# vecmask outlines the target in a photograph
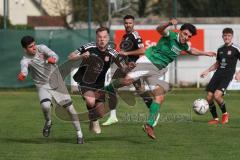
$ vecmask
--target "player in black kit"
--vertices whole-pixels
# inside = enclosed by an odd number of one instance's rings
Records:
[[[129,70],[124,72],[123,73],[121,69],[120,68],[116,70],[112,78],[112,79],[116,79],[125,77],[127,73],[128,72],[135,67],[135,63],[139,57],[139,53],[143,53],[144,55],[145,50],[144,45],[142,41],[142,39],[138,32],[134,30],[134,16],[130,15],[126,15],[123,19],[124,21],[125,33],[122,38],[120,45],[120,50],[119,54],[122,55],[126,62],[129,66]],[[116,106],[117,106],[115,98],[116,98],[116,93],[109,95],[109,102],[110,100],[109,106],[111,110],[110,112],[110,116],[107,121],[101,124],[105,126],[110,125],[114,123],[117,123],[118,121],[116,114]],[[148,92],[144,91],[144,87],[143,83],[139,80],[138,80],[133,83],[133,84],[137,92],[143,99],[145,103],[148,107],[150,106],[152,102],[152,98],[149,94]],[[156,120],[156,122],[159,118],[159,114]],[[132,101],[134,101],[133,98]]]
[[[216,107],[214,103],[214,99],[219,106],[222,112],[222,116],[221,123],[223,124],[228,123],[229,115],[229,114],[226,110],[226,106],[224,101],[223,96],[230,82],[233,78],[233,76],[235,72],[237,61],[240,57],[240,47],[236,45],[232,42],[233,36],[233,32],[232,28],[225,28],[222,32],[222,36],[224,43],[224,45],[223,45],[218,49],[217,54],[216,62],[210,67],[201,74],[201,78],[206,77],[209,72],[216,70],[214,74],[206,88],[207,94],[207,99],[213,119],[208,122],[210,124],[217,124],[219,123],[219,119],[216,111]]]
[[[83,97],[86,102],[87,108],[89,112],[90,127],[89,127],[91,131],[95,132],[97,134],[101,134],[101,129],[99,125],[98,118],[103,117],[104,113],[104,107],[105,93],[101,90],[104,86],[105,78],[108,68],[109,69],[112,62],[116,63],[119,68],[123,66],[118,58],[118,52],[110,47],[109,42],[109,29],[105,27],[101,27],[96,30],[96,42],[88,43],[82,46],[73,52],[69,56],[69,60],[73,61],[82,60],[77,72],[73,77],[76,82],[78,82],[78,86],[81,93]]]

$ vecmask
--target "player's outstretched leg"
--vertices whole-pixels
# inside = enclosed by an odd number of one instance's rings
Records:
[[[217,124],[219,123],[219,119],[217,114],[216,107],[214,101],[214,93],[212,91],[208,91],[207,96],[206,100],[207,99],[209,105],[209,109],[211,114],[213,118],[213,120],[212,118],[209,122],[208,120],[208,124]]]
[[[50,124],[52,123],[48,124],[48,121],[46,121],[44,126],[43,129],[43,136],[45,137],[49,137],[51,129],[52,124]]]
[[[71,117],[72,121],[72,123],[77,133],[77,144],[83,144],[84,142],[83,135],[82,133],[80,124],[77,112],[76,111],[72,104],[71,104],[67,107],[66,108],[66,109]]]
[[[156,139],[156,137],[153,130],[154,125],[156,118],[157,118],[160,106],[160,104],[155,102],[156,101],[153,101],[150,107],[149,116],[147,122],[143,127],[144,130],[150,138],[155,139]]]
[[[148,108],[150,108],[150,106],[153,100],[152,93],[151,95],[149,91],[145,91],[145,87],[144,82],[143,82],[139,79],[135,81],[134,80],[133,84],[136,90],[136,91],[140,97],[141,97]]]
[[[103,104],[102,99],[95,100],[98,102],[96,102],[94,107],[87,106],[89,114],[89,118],[90,122],[89,126],[89,130],[97,134],[100,134],[101,133],[101,129],[98,119],[103,117],[104,115],[104,102]]]
[[[43,128],[42,133],[44,137],[49,137],[51,129],[52,124],[51,117],[51,100],[46,98],[46,99],[41,100],[40,102],[42,111],[44,115],[45,121],[44,127]]]
[[[110,115],[108,119],[103,123],[101,124],[104,126],[106,126],[114,124],[118,122],[118,121],[116,113],[117,100],[116,96],[116,92],[115,91],[111,93],[109,93],[109,96],[108,100],[110,111]]]
[[[213,119],[209,121],[208,120],[208,124],[218,124],[219,123],[219,119],[217,114],[216,107],[214,103],[215,102],[213,102],[209,103],[210,114],[211,112]]]
[[[224,124],[228,123],[229,119],[229,114],[226,110],[226,106],[224,100],[219,106],[222,112],[222,118],[221,123]]]
[[[153,125],[154,128],[156,125],[157,125],[160,118],[160,113],[158,113]]]
[[[149,116],[147,120],[147,122],[144,126],[144,130],[150,138],[155,139],[156,139],[156,137],[153,130],[154,130],[153,127],[156,126],[157,122],[160,117],[159,111],[160,107],[164,100],[165,92],[164,88],[160,85],[156,85],[154,91],[153,89],[154,100],[151,104],[149,110]]]
[[[217,89],[214,93],[214,98],[221,110],[222,114],[222,118],[221,123],[224,124],[228,123],[229,119],[229,114],[227,112],[225,103],[223,99],[223,94],[224,94],[223,90],[219,90]]]
[[[97,120],[92,120],[90,121],[89,130],[97,134],[100,134],[101,133],[101,129],[99,123],[99,121]]]

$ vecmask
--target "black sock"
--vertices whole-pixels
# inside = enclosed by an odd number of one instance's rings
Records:
[[[144,92],[140,94],[139,93],[140,97],[142,97],[143,100],[147,107],[150,108],[151,103],[152,105],[153,99],[149,94],[148,92]]]
[[[149,109],[151,104],[152,104],[153,100],[151,97],[143,97],[142,100],[143,98],[144,102]]]
[[[214,103],[214,102],[210,103],[209,104],[209,108],[213,118],[216,119],[214,118],[218,118],[218,117],[215,104]]]
[[[147,91],[140,91],[143,89],[141,89],[143,81],[142,83],[140,79],[139,79],[135,81],[134,80],[133,84],[137,91],[139,95],[143,100],[147,107],[150,108],[151,103],[152,105],[153,99],[154,98],[152,98],[150,93]]]
[[[90,107],[87,105],[86,104],[88,111],[88,116],[90,121],[97,121],[97,118],[95,106],[94,107]]]
[[[219,105],[219,106],[223,114],[227,112],[226,109],[226,107],[224,101]]]
[[[116,92],[111,92],[113,93],[109,93],[109,96],[108,101],[110,110],[112,110],[116,109],[117,103],[117,97]]]

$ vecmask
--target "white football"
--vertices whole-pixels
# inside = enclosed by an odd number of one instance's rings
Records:
[[[209,109],[209,105],[207,101],[204,99],[196,99],[193,103],[193,109],[195,113],[201,115],[205,114],[208,110]]]

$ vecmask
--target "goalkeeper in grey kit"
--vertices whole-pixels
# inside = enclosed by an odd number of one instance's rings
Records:
[[[42,45],[36,45],[33,37],[29,36],[24,36],[21,40],[21,44],[25,53],[21,61],[21,70],[18,76],[18,81],[24,81],[29,72],[36,86],[39,98],[42,111],[45,119],[45,123],[43,129],[43,136],[47,137],[50,135],[50,131],[52,124],[51,116],[51,112],[52,98],[54,99],[58,106],[64,107],[70,116],[74,127],[77,133],[77,143],[82,145],[83,141],[83,137],[77,113],[73,105],[72,106],[72,101],[61,75],[56,64],[58,57],[56,53],[50,49],[46,45],[40,44]]]

